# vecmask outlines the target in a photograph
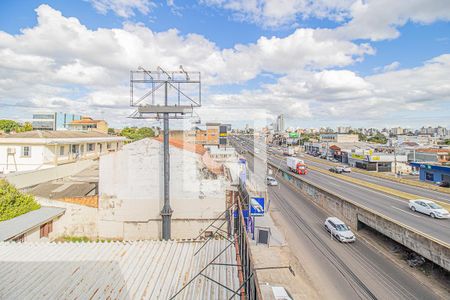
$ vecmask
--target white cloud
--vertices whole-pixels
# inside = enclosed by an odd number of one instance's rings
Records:
[[[128,18],[134,16],[136,10],[145,15],[147,15],[155,5],[151,0],[84,0],[89,1],[92,5],[98,12],[102,14],[107,14],[109,10],[113,12],[117,15],[124,18]]]
[[[234,17],[239,20],[258,24],[264,27],[278,27],[295,23],[297,18],[306,19],[311,17],[320,18],[325,18],[340,21],[344,20],[348,15],[349,9],[354,0],[263,0],[201,0],[200,2],[209,6],[220,7],[233,12]]]
[[[344,68],[375,52],[368,44],[360,44],[339,38],[332,30],[299,28],[286,38],[262,37],[250,44],[238,44],[231,48],[221,49],[214,43],[199,34],[182,35],[175,29],[157,33],[139,24],[127,23],[121,28],[92,30],[80,23],[78,19],[64,16],[46,4],[37,8],[37,26],[20,30],[21,34],[13,35],[0,31],[0,105],[4,107],[15,105],[29,111],[34,108],[72,111],[95,116],[99,115],[119,124],[129,113],[129,71],[141,65],[149,69],[155,69],[159,65],[169,69],[176,69],[182,64],[186,70],[201,71],[204,85],[203,111],[233,107],[259,108],[271,114],[287,113],[289,117],[310,119],[331,115],[337,118],[363,118],[376,116],[379,112],[376,108],[383,107],[389,112],[400,108],[413,110],[421,109],[429,103],[449,104],[450,87],[446,81],[450,76],[450,55],[444,55],[431,60],[419,68],[396,70],[398,63],[394,62],[376,76],[363,77]],[[213,85],[244,82],[267,74],[281,76],[274,84],[266,84],[255,90],[249,90],[239,93],[211,95],[207,92]]]
[[[374,68],[374,71],[377,72],[384,71],[382,72],[387,72],[396,70],[400,67],[400,63],[397,61],[395,61],[391,63],[382,67],[378,67]]]
[[[229,106],[244,105],[264,108],[276,115],[283,112],[290,118],[302,119],[306,121],[318,118],[322,120],[332,120],[346,122],[358,120],[364,121],[369,119],[380,120],[386,120],[399,113],[416,111],[432,113],[437,109],[442,113],[450,114],[450,85],[448,81],[450,77],[450,53],[434,58],[415,68],[384,72],[373,76],[362,77],[350,70],[325,70],[317,72],[309,71],[299,71],[280,78],[276,83],[265,85],[262,89],[254,91],[246,91],[240,94],[224,94],[213,96],[213,104],[218,105]]]
[[[206,5],[222,8],[231,11],[238,20],[257,24],[263,27],[274,28],[286,25],[297,25],[298,21],[310,18],[329,19],[341,25],[335,28],[328,33],[345,40],[366,39],[375,41],[395,38],[399,36],[397,28],[405,25],[408,21],[421,24],[429,24],[439,20],[450,21],[450,1],[446,0],[333,0],[231,0],[201,0],[200,2]]]
[[[90,105],[93,111],[97,108],[120,106],[119,101],[128,106],[129,71],[141,65],[153,70],[159,65],[169,69],[177,69],[180,64],[188,70],[200,71],[206,88],[214,84],[243,83],[256,77],[263,72],[271,72],[283,75],[304,68],[315,70],[337,66],[342,67],[363,59],[364,55],[374,53],[370,46],[326,37],[322,32],[310,29],[299,29],[285,38],[262,37],[252,44],[240,44],[228,49],[221,49],[201,35],[195,34],[181,35],[175,28],[162,32],[155,32],[140,24],[126,23],[122,28],[90,30],[75,18],[63,16],[60,12],[47,5],[41,5],[36,9],[37,17],[37,26],[22,29],[20,34],[12,35],[0,31],[0,101],[9,105],[24,103],[45,107],[45,99],[67,99],[72,105],[65,104],[61,101],[50,101],[48,107],[53,109],[56,104],[61,103],[61,109],[83,109]],[[77,101],[84,104],[77,107]]]
[[[369,39],[375,41],[380,40],[397,38],[399,35],[397,28],[407,23],[408,21],[421,24],[429,24],[439,20],[450,20],[450,1],[446,0],[404,0],[400,1],[382,0],[371,0],[367,1],[357,1],[350,7],[351,20],[346,24],[336,30],[338,35],[344,38],[351,39]]]

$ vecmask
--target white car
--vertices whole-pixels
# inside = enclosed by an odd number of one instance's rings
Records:
[[[341,242],[354,242],[356,241],[356,237],[347,225],[339,219],[335,217],[330,217],[328,218],[327,218],[324,225],[327,231],[331,233],[331,235]]]
[[[342,165],[338,166],[341,168],[343,172],[348,173],[352,172],[351,171],[351,168],[348,166]]]
[[[430,200],[422,199],[418,199],[414,200],[409,200],[409,205],[410,209],[414,212],[420,212],[428,215],[432,217],[433,218],[450,218],[450,215],[448,211],[437,204]]]
[[[268,176],[266,179],[267,185],[273,186],[277,186],[278,184],[277,180],[275,178]]]

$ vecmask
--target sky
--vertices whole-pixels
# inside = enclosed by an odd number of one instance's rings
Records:
[[[202,122],[220,121],[239,126],[272,123],[278,114],[284,114],[288,126],[301,128],[346,126],[379,128],[399,126],[414,128],[440,125],[450,128],[450,0],[203,0],[193,1],[169,0],[122,0],[24,1],[2,0],[0,4],[0,117],[24,122],[31,119],[33,113],[53,111],[74,113],[104,119],[113,127],[159,125],[160,121],[130,119],[134,108],[130,107],[130,71],[142,66],[147,70],[156,70],[159,66],[166,70],[178,70],[181,64],[186,71],[201,72],[202,106],[194,110]]]

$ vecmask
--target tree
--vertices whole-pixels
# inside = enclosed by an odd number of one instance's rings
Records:
[[[32,131],[33,129],[32,124],[29,122],[25,122],[22,128],[25,129],[22,131]]]
[[[366,135],[362,133],[358,133],[358,137],[359,141],[367,141],[367,137]]]
[[[108,134],[112,134],[110,135],[115,134],[115,129],[113,128],[108,128]]]
[[[385,144],[387,143],[387,139],[383,134],[379,133],[377,133],[377,134],[367,139],[368,142],[374,143]]]
[[[9,132],[14,131],[21,126],[20,125],[20,124],[15,121],[11,120],[0,120],[0,130],[2,130],[6,132],[7,133],[11,133]]]
[[[124,136],[133,141],[136,141],[145,138],[154,137],[154,132],[152,128],[146,127],[139,128],[135,127],[126,127],[121,131],[120,136]]]
[[[11,219],[18,216],[26,213],[40,208],[40,205],[35,201],[34,196],[27,194],[22,193],[15,188],[15,187],[4,180],[0,180],[0,222]]]

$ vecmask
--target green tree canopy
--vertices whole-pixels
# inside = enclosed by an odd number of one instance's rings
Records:
[[[370,142],[374,143],[385,144],[387,143],[387,139],[383,134],[379,133],[377,133],[377,134],[373,136],[368,138],[367,141]]]
[[[2,130],[6,132],[6,133],[10,133],[11,131],[20,132],[29,131],[33,130],[32,124],[28,122],[25,122],[23,125],[15,121],[11,120],[0,120],[0,130]]]
[[[11,120],[0,120],[0,130],[2,130],[8,133],[15,130],[20,127],[20,124],[15,121]]]
[[[22,193],[15,188],[15,187],[4,180],[0,180],[0,221],[8,220],[23,214],[40,208],[40,205],[35,201],[34,196],[27,194]]]
[[[126,127],[121,131],[120,135],[126,137],[132,141],[136,141],[145,138],[154,137],[154,132],[152,128],[146,127],[139,128],[135,127]]]

